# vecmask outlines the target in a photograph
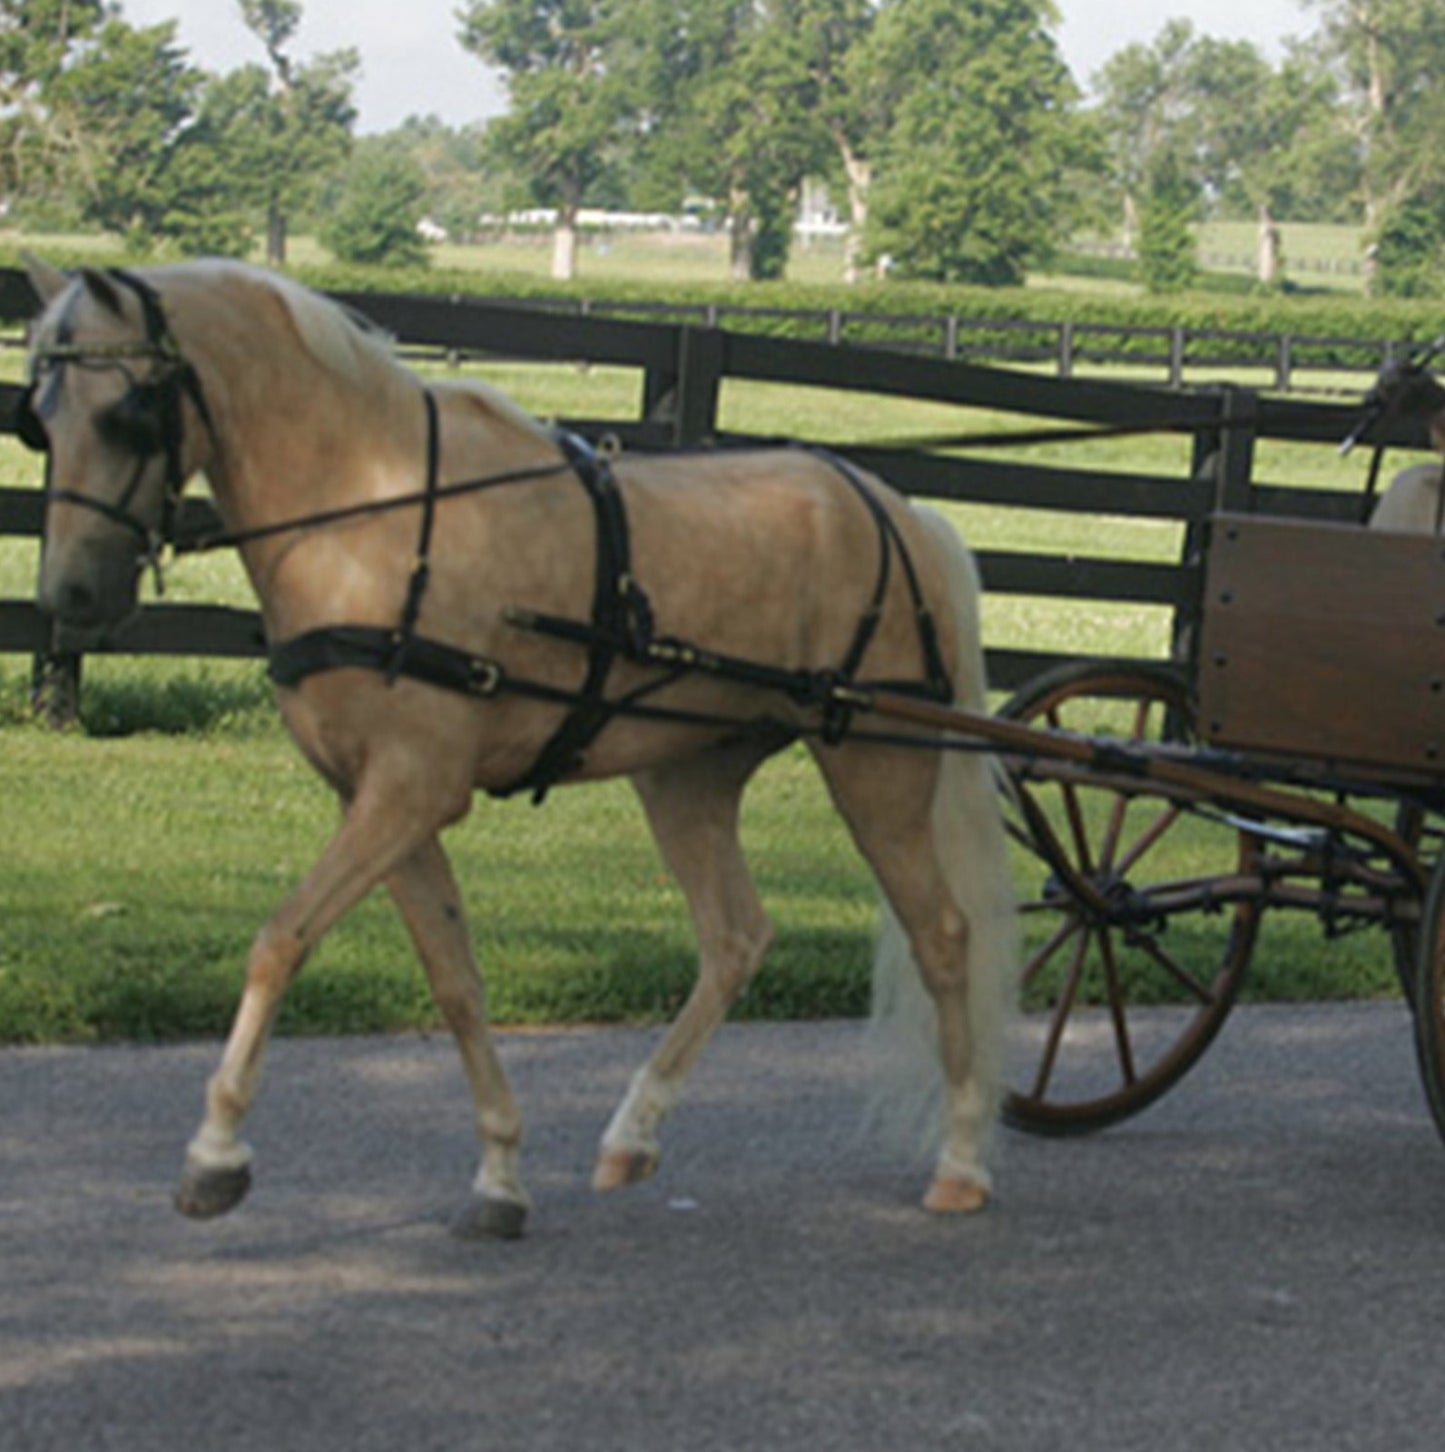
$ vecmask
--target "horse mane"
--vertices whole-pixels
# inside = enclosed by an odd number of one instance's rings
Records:
[[[379,362],[399,367],[394,352],[394,338],[358,313],[280,274],[254,269],[251,273],[271,289],[284,306],[304,346],[314,359],[331,372],[356,385],[364,384],[367,367]]]
[[[270,286],[285,307],[307,351],[326,369],[358,386],[364,383],[366,365],[381,362],[396,368],[403,367],[395,355],[395,337],[361,313],[279,274],[253,269],[254,274]],[[543,427],[535,417],[501,391],[482,380],[470,379],[449,384],[449,388],[467,397],[515,427],[532,432],[543,432]]]

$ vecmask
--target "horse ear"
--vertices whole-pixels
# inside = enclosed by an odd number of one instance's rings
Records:
[[[69,286],[71,280],[68,275],[34,255],[27,252],[22,254],[29,280],[42,305],[47,305]]]
[[[124,311],[120,295],[110,278],[102,271],[89,267],[81,267],[80,272],[81,281],[97,302],[118,317],[123,317]]]

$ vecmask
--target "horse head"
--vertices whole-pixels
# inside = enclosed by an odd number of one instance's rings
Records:
[[[17,423],[21,439],[49,455],[45,538],[38,594],[41,608],[66,626],[98,632],[124,621],[136,607],[140,570],[156,561],[171,532],[175,510],[186,479],[205,461],[211,423],[198,378],[172,333],[158,292],[147,280],[127,271],[83,269],[74,278],[32,261],[29,276],[44,305],[30,349],[30,382]]]

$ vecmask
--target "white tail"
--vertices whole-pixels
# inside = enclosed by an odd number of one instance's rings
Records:
[[[969,1017],[976,1082],[984,1100],[985,1122],[991,1129],[1002,1096],[1006,1031],[1017,993],[1018,945],[1006,841],[995,786],[996,765],[989,755],[972,751],[944,751],[932,809],[932,828],[936,852],[953,900],[970,922]],[[885,901],[874,955],[869,1037],[873,1072],[870,1123],[893,1138],[905,1138],[920,1152],[935,1152],[943,1130],[942,1093],[936,1014],[902,928]],[[986,710],[986,688],[978,613],[979,583],[973,559],[949,521],[930,508],[915,507],[949,564],[950,594],[959,639],[954,671],[955,704],[970,710]],[[978,1145],[980,1160],[988,1146]]]

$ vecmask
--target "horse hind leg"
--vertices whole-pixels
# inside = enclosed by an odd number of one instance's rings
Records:
[[[699,974],[685,1005],[646,1064],[637,1073],[603,1134],[593,1181],[594,1189],[606,1191],[645,1179],[656,1170],[660,1156],[658,1132],[706,1044],[762,962],[774,935],[744,860],[737,832],[742,789],[768,751],[753,747],[722,748],[679,763],[637,774],[634,781],[660,852],[686,896],[699,947]]]
[[[460,1238],[518,1238],[522,1233],[531,1201],[521,1183],[519,1164],[522,1133],[521,1115],[489,1032],[484,986],[476,964],[454,876],[439,840],[432,838],[387,877],[388,888],[406,924],[426,972],[433,998],[454,1035],[472,1095],[483,1152],[469,1201],[451,1223],[452,1232]]]
[[[912,1050],[910,1061],[895,1066],[913,1080],[910,1092],[918,1103],[932,1103],[924,1075],[934,1081],[941,1066],[943,1083],[942,1144],[924,1207],[937,1212],[970,1212],[984,1208],[993,1190],[985,1159],[1000,1095],[1002,1039],[1013,968],[1013,941],[1006,853],[986,761],[974,755],[946,754],[940,763],[924,752],[880,752],[847,747],[819,756],[830,788],[888,902],[875,967],[875,1013],[899,1010],[904,1021],[925,1019],[935,1039],[931,1046],[904,1032],[898,1047]],[[920,1014],[905,1007],[920,984],[932,1006]]]

